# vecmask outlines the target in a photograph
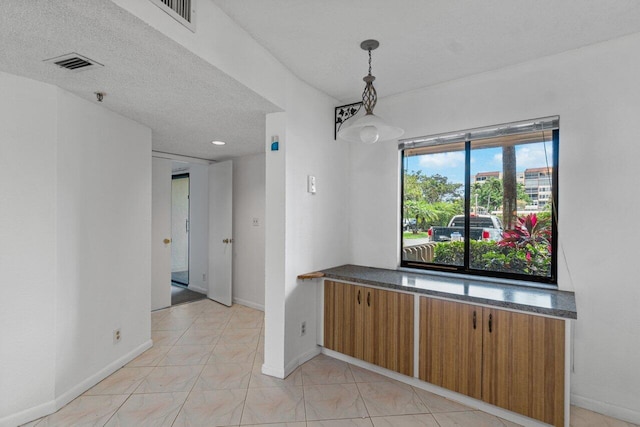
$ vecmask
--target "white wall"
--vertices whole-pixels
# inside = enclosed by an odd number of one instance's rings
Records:
[[[297,275],[345,263],[349,256],[348,229],[348,185],[349,155],[347,143],[333,140],[333,108],[336,102],[292,76],[288,77],[286,115],[280,121],[275,114],[267,120],[267,151],[270,144],[270,135],[280,135],[280,152],[267,152],[267,214],[266,245],[267,260],[266,307],[266,339],[264,372],[276,375],[289,373],[300,363],[316,353],[316,311],[318,307],[315,282],[297,281]],[[277,356],[272,357],[268,352],[281,350],[271,347],[271,340],[280,346],[280,336],[274,337],[272,328],[281,329],[280,318],[284,318],[284,366]],[[317,194],[307,193],[307,175],[315,175],[317,182]],[[300,325],[304,320],[308,326],[306,336],[300,337]],[[271,220],[280,222],[284,219],[284,230],[279,229],[280,223],[272,228]],[[269,263],[284,263],[284,270]],[[273,205],[272,197],[285,205]],[[280,257],[284,235],[284,258]],[[272,292],[285,301],[275,301]]]
[[[637,165],[640,152],[635,124],[640,113],[640,35],[635,35],[523,64],[384,99],[379,104],[376,112],[389,121],[404,128],[408,137],[432,134],[552,115],[560,115],[559,192],[559,230],[560,236],[559,287],[576,291],[578,319],[575,323],[574,357],[575,371],[572,375],[571,394],[574,403],[634,422],[640,422],[640,371],[637,367],[637,356],[640,352],[638,305],[640,294],[636,273],[638,233],[632,229],[622,233],[597,232],[615,224],[634,224],[640,208],[640,200],[637,196]],[[351,260],[360,264],[388,267],[397,265],[398,172],[397,151],[392,142],[384,146],[364,147],[352,146],[351,223]],[[377,238],[366,233],[377,229]]]
[[[150,339],[150,285],[151,263],[150,251],[151,229],[151,134],[150,129],[59,89],[58,93],[57,234],[58,265],[56,325],[57,350],[56,355],[56,394],[65,393],[118,358],[131,352]],[[113,344],[113,331],[120,327],[122,339],[117,345]]]
[[[333,140],[333,129],[335,100],[321,93],[294,77],[290,77],[288,81],[287,102],[287,131],[286,198],[287,218],[285,287],[286,299],[286,316],[285,337],[286,343],[285,366],[295,367],[296,358],[304,358],[316,350],[316,324],[315,313],[320,304],[316,298],[316,287],[314,281],[304,282],[297,280],[297,275],[344,264],[349,259],[349,219],[348,191],[349,151],[347,142]],[[307,193],[307,175],[316,176],[317,194]],[[300,325],[303,320],[307,325],[307,335],[300,338]]]
[[[52,412],[93,385],[150,346],[150,307],[151,133],[149,129],[52,86],[0,73],[0,85],[3,95],[0,99],[0,140],[2,144],[0,236],[3,240],[0,259],[3,289],[12,298],[4,298],[0,315],[3,323],[0,393],[0,425],[13,426]],[[115,346],[112,341],[113,328],[122,328],[122,341]]]
[[[55,374],[56,238],[55,222],[56,214],[56,139],[57,117],[55,113],[57,97],[56,87],[0,72],[0,180],[0,280],[3,297],[0,301],[0,322],[2,326],[0,348],[0,425],[10,425],[14,415],[50,401],[55,397]],[[46,414],[47,407],[40,410]]]
[[[233,297],[234,302],[259,309],[264,311],[265,282],[265,153],[245,156],[234,159],[233,178]],[[253,222],[254,218],[258,220],[257,226]]]
[[[286,224],[286,150],[288,142],[287,131],[287,113],[271,113],[266,116],[265,157],[265,191],[266,195],[265,204],[265,341],[263,373],[281,378],[285,378],[285,305],[286,301],[285,292],[285,244],[287,231]],[[278,136],[279,142],[279,151],[270,151],[271,136]]]

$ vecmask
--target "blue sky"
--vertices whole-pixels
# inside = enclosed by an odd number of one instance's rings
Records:
[[[425,175],[432,175],[437,174],[448,177],[450,182],[464,183],[464,168],[465,158],[464,151],[460,151],[408,157],[404,159],[407,170],[413,172],[420,170]],[[472,149],[471,156],[471,175],[481,172],[502,171],[502,148]],[[534,143],[516,146],[516,155],[517,171],[521,172],[528,168],[546,167],[547,163],[545,159],[545,152],[543,143]],[[548,164],[552,167],[552,143],[547,141],[546,145]]]

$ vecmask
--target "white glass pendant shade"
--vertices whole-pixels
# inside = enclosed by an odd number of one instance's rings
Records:
[[[360,133],[360,138],[362,142],[371,144],[377,142],[379,138],[379,133],[376,127],[371,125],[368,125],[361,128]]]
[[[338,133],[339,138],[352,142],[362,142],[371,144],[380,141],[384,141],[396,139],[403,135],[404,131],[403,129],[389,125],[379,117],[372,113],[357,119],[347,127],[343,127]]]

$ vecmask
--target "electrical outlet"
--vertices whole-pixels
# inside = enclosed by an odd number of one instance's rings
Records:
[[[252,221],[252,225],[255,227],[258,227],[259,225],[259,218],[254,217]]]
[[[121,332],[119,328],[114,330],[113,331],[113,343],[115,344],[121,341]]]
[[[306,321],[303,321],[302,323],[301,321],[300,336],[304,336],[306,333]]]

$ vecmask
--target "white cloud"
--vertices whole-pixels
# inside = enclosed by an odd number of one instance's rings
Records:
[[[546,143],[546,159],[545,156],[545,148],[542,143],[537,143],[520,146],[516,148],[516,158],[517,170],[522,171],[528,168],[533,168],[544,167],[548,164],[551,168],[553,164],[553,148],[551,143]],[[502,166],[502,152],[494,154],[493,159],[493,163],[498,166]]]
[[[516,149],[516,162],[518,170],[523,170],[529,168],[546,167],[548,162],[549,167],[553,166],[553,151],[551,143],[547,143],[546,152],[546,158],[545,155],[545,149],[544,145],[540,143],[541,144],[532,144],[523,146]]]
[[[451,152],[439,153],[422,156],[420,156],[419,163],[421,167],[430,169],[453,168],[460,166],[464,166],[465,158],[465,153],[457,151],[458,152]]]

